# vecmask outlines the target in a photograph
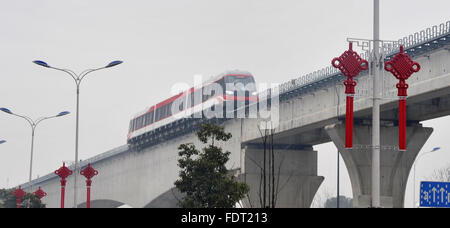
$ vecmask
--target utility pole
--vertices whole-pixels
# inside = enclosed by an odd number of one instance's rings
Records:
[[[373,51],[374,56],[373,87],[373,101],[372,124],[372,187],[371,191],[372,195],[371,203],[372,203],[371,207],[380,207],[380,102],[381,98],[380,91],[380,72],[382,65],[380,61],[380,39],[379,34],[380,30],[379,15],[379,0],[374,0],[374,13],[373,36],[373,40],[374,44]]]

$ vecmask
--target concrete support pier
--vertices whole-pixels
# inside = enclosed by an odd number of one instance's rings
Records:
[[[412,124],[406,128],[407,151],[398,151],[398,127],[391,125],[380,126],[381,153],[380,156],[381,165],[380,169],[381,181],[380,187],[381,201],[381,207],[390,208],[400,208],[404,206],[404,198],[406,185],[410,170],[418,153],[433,132],[433,128],[424,127],[420,124]],[[355,125],[353,131],[353,149],[345,149],[345,125],[340,123],[331,125],[325,127],[325,130],[340,152],[348,170],[352,186],[354,207],[371,207],[371,144],[372,146],[371,138],[371,126]]]
[[[269,152],[269,147],[266,151],[266,206],[272,205],[269,201],[274,193],[275,204],[277,208],[306,208],[310,206],[317,191],[324,178],[317,175],[317,151],[313,151],[312,146],[276,145],[274,151],[274,171],[275,175],[271,175],[273,169],[269,167],[269,159],[272,159]],[[243,179],[250,187],[249,197],[244,203],[246,207],[260,208],[263,202],[264,190],[263,178],[264,150],[262,145],[247,145],[242,151],[245,164],[242,168],[243,174]],[[270,186],[270,196],[269,193],[269,182],[271,186],[275,186],[275,191]],[[275,177],[273,182],[271,176]]]

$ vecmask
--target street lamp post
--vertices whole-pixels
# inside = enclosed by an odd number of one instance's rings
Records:
[[[76,84],[76,125],[75,148],[75,156],[74,179],[74,207],[77,207],[77,187],[78,153],[78,149],[79,127],[79,103],[80,85],[83,78],[88,74],[92,72],[107,68],[113,67],[122,63],[122,61],[114,61],[103,67],[93,69],[89,69],[84,71],[77,75],[73,70],[59,68],[48,65],[46,62],[40,60],[36,60],[32,62],[40,66],[57,70],[62,71],[70,75],[74,80]]]
[[[49,119],[63,116],[68,114],[71,112],[65,111],[61,112],[58,114],[53,116],[45,117],[41,117],[35,120],[31,119],[31,118],[26,116],[20,115],[14,113],[10,110],[2,107],[0,110],[8,114],[16,116],[24,119],[30,124],[32,132],[31,150],[30,161],[29,180],[30,184],[31,183],[32,177],[32,170],[33,154],[34,140],[35,130],[38,124],[45,120]]]
[[[340,184],[340,165],[339,160],[340,162],[339,157],[340,159],[339,151],[337,151],[337,208],[340,208],[340,190],[339,192]]]
[[[414,203],[413,207],[417,206],[416,205],[416,166],[420,158],[427,154],[437,151],[441,149],[440,147],[436,147],[434,148],[430,151],[426,152],[422,154],[415,160],[414,165],[414,176],[413,193],[413,203]]]
[[[380,59],[380,9],[379,0],[374,0],[374,14],[373,35],[373,39],[374,47],[373,45],[374,61],[373,90],[373,98],[372,121],[372,167],[371,184],[372,182],[371,191],[372,196],[371,199],[371,206],[377,208],[381,206],[380,187],[380,151],[380,102],[381,104],[380,89],[381,73],[380,66],[381,68]]]

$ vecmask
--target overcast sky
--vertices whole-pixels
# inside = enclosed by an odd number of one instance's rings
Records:
[[[34,59],[41,59],[53,66],[71,69],[78,72],[91,68],[103,66],[114,60],[124,60],[123,65],[89,74],[81,84],[79,159],[86,159],[125,144],[129,120],[135,113],[170,96],[170,88],[176,83],[182,82],[193,84],[193,76],[197,74],[208,76],[216,75],[228,70],[238,69],[252,72],[257,82],[281,83],[330,65],[330,61],[348,48],[346,41],[347,37],[372,38],[372,0],[321,0],[311,1],[289,0],[278,1],[270,0],[167,0],[117,1],[111,0],[81,1],[33,0],[13,1],[1,0],[0,15],[0,106],[9,108],[13,112],[35,118],[54,115],[65,110],[72,112],[69,116],[43,121],[36,129],[33,169],[33,178],[48,174],[61,166],[61,161],[73,161],[75,140],[75,84],[68,74],[31,64]],[[381,0],[381,39],[394,40],[434,25],[450,20],[450,2],[446,0],[407,0],[385,1]],[[25,120],[0,112],[0,138],[8,141],[0,146],[0,188],[15,186],[28,181],[31,137],[31,130]],[[433,168],[443,166],[450,162],[450,143],[448,139],[450,117],[424,122],[425,126],[434,127],[434,133],[421,152],[427,151],[436,146],[442,146],[443,150],[420,160],[419,173],[424,176],[429,175]],[[315,146],[319,153],[319,174],[326,178],[319,191],[335,194],[336,174],[336,149],[330,144]],[[348,175],[342,162],[342,174],[341,193],[348,196],[352,195]],[[407,191],[406,201],[412,201],[412,193]]]

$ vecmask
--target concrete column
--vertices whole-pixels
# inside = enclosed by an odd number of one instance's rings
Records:
[[[317,175],[317,152],[312,150],[312,147],[293,149],[280,149],[278,145],[274,150],[274,165],[275,175],[269,175],[273,171],[269,166],[269,148],[266,152],[266,198],[267,206],[272,204],[268,201],[272,196],[272,187],[269,194],[269,184],[275,187],[276,208],[306,208],[310,206],[317,191],[324,178]],[[264,187],[263,182],[263,174],[262,170],[264,161],[264,149],[260,146],[247,146],[243,149],[245,156],[245,172],[242,179],[250,186],[249,198],[244,201],[245,207],[250,207],[257,208],[261,207],[261,202],[263,198]],[[275,177],[275,185],[272,185],[272,181],[271,176]],[[281,146],[285,148],[288,146]]]
[[[390,126],[380,126],[381,145],[380,164],[380,181],[381,207],[392,207],[399,208],[404,206],[404,198],[406,185],[410,170],[418,153],[432,133],[433,129],[424,127],[420,124],[415,124],[406,128],[407,151],[398,151],[398,127]],[[355,125],[353,130],[354,148],[349,150],[345,149],[345,125],[341,124],[335,124],[324,127],[327,133],[340,152],[348,170],[352,186],[354,207],[371,207],[371,167],[371,126]]]

